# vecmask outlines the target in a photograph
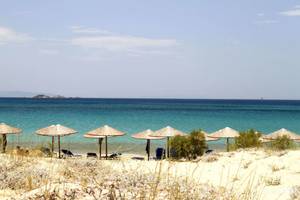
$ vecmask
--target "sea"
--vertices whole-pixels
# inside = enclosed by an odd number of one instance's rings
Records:
[[[79,133],[62,138],[62,145],[66,148],[74,148],[81,152],[84,149],[92,150],[96,144],[95,140],[82,137],[86,132],[95,129],[104,125],[108,125],[126,133],[126,136],[109,138],[110,148],[117,148],[117,150],[128,151],[132,152],[136,149],[143,151],[145,141],[132,138],[132,134],[148,129],[157,130],[166,126],[171,126],[187,133],[197,129],[201,129],[209,133],[216,131],[227,126],[235,129],[241,131],[253,128],[267,134],[277,130],[281,128],[285,128],[300,134],[300,100],[222,100],[200,99],[136,99],[80,98],[52,99],[16,98],[0,98],[0,121],[22,129],[22,133],[18,135],[10,135],[8,139],[11,146],[21,145],[30,146],[42,144],[47,144],[51,141],[49,137],[35,135],[35,130],[54,124],[60,124],[75,129]],[[155,141],[154,145],[159,146],[164,144],[164,141]],[[211,145],[221,145],[224,141],[215,141]]]

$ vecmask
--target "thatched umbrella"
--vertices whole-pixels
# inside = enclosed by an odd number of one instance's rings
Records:
[[[18,134],[22,132],[22,130],[21,129],[10,126],[4,123],[0,123],[0,135],[2,135],[2,153],[5,153],[7,144],[7,136],[5,135],[10,134]]]
[[[211,137],[211,134],[206,133],[208,132],[202,131],[200,131],[204,134],[205,140],[206,141],[215,141],[219,140],[219,138]]]
[[[239,137],[239,132],[229,127],[225,127],[224,129],[221,129],[211,134],[209,137],[216,138],[226,138],[227,150],[228,153],[229,149],[229,138],[232,138]]]
[[[186,136],[187,134],[179,130],[173,128],[169,126],[166,127],[156,131],[152,134],[149,136],[158,137],[166,137],[167,139],[167,157],[169,157],[170,148],[169,147],[169,139],[170,137],[179,136]]]
[[[299,141],[300,139],[300,135],[297,135],[297,134],[286,129],[282,128],[282,129],[276,131],[263,137],[263,139],[268,140],[274,140],[279,137],[286,136],[290,139],[293,140]]]
[[[87,133],[88,134],[94,136],[104,136],[105,138],[106,147],[105,145],[106,154],[106,159],[108,158],[107,141],[107,137],[112,136],[122,136],[126,134],[122,132],[111,127],[107,125],[104,126],[99,128],[98,128]]]
[[[54,150],[54,137],[57,136],[58,140],[59,158],[61,157],[60,148],[60,137],[63,136],[69,135],[77,133],[77,131],[73,129],[63,126],[59,124],[55,125],[53,125],[40,129],[36,131],[36,134],[43,136],[51,136],[52,138],[52,154]]]
[[[102,151],[101,153],[102,147],[102,142],[105,137],[106,136],[93,135],[89,134],[85,134],[84,137],[89,138],[91,138],[98,139],[99,151],[99,159],[101,159]]]
[[[148,160],[150,160],[150,141],[153,140],[163,139],[165,137],[154,137],[150,135],[155,133],[152,130],[148,129],[146,130],[132,135],[130,136],[136,139],[142,139],[147,140],[146,150],[148,155]]]

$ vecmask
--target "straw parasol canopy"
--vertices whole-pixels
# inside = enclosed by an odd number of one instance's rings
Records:
[[[149,136],[158,137],[166,137],[167,139],[167,157],[169,157],[169,139],[170,137],[181,136],[187,136],[187,134],[179,130],[173,128],[169,126],[166,127],[156,131],[152,134]]]
[[[69,135],[77,133],[77,131],[73,129],[63,126],[59,124],[55,125],[53,125],[40,129],[36,131],[36,134],[43,136],[51,136],[52,138],[52,154],[54,150],[54,137],[58,137],[58,142],[59,154],[59,158],[61,157],[60,154],[60,137]]]
[[[167,137],[182,136],[186,136],[187,134],[179,130],[173,128],[169,126],[166,127],[156,131],[152,134],[151,135],[151,136],[156,137]]]
[[[85,138],[98,139],[99,151],[99,159],[101,159],[101,157],[102,151],[101,153],[102,147],[102,142],[105,137],[105,136],[94,135],[86,134],[84,136]]]
[[[107,143],[107,137],[112,136],[121,136],[125,135],[125,133],[111,127],[107,125],[104,126],[99,128],[98,128],[87,133],[88,135],[95,136],[104,136],[105,138],[106,148],[105,146],[106,152],[106,159],[108,158]]]
[[[18,134],[22,132],[22,130],[18,128],[13,127],[4,123],[0,123],[0,135],[2,135],[2,153],[5,153],[7,144],[7,140],[6,135],[9,134]]]
[[[134,134],[130,137],[132,137],[136,139],[149,139],[151,140],[162,139],[166,137],[160,137],[150,136],[154,134],[154,132],[152,130],[148,129],[147,130]]]
[[[221,129],[211,134],[209,137],[216,138],[226,138],[227,147],[227,151],[229,151],[229,138],[232,138],[239,137],[239,133],[238,131],[233,129],[229,127],[225,127],[224,129]]]
[[[205,140],[206,141],[215,141],[220,139],[218,138],[211,137],[211,135],[204,131],[200,131],[204,134]]]
[[[260,136],[259,141],[262,143],[266,143],[271,141],[267,139],[265,139],[266,135],[261,135],[261,138]]]
[[[148,156],[148,160],[150,160],[150,140],[156,140],[165,138],[163,137],[156,137],[150,136],[155,133],[152,130],[149,129],[145,130],[145,131],[134,134],[130,137],[132,137],[136,139],[142,139],[147,140],[146,151]]]
[[[274,140],[279,137],[286,136],[290,138],[288,139],[294,140],[298,140],[299,142],[300,138],[300,135],[298,135],[295,133],[286,129],[282,128],[282,129],[276,131],[263,137],[263,139],[270,140]]]

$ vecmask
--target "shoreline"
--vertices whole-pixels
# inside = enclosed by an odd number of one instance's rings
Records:
[[[143,143],[134,143],[118,142],[114,142],[108,143],[108,153],[117,152],[124,154],[133,154],[146,156],[146,141]],[[97,141],[89,142],[61,142],[61,149],[67,149],[77,154],[85,154],[89,152],[93,152],[98,154],[99,148]],[[34,149],[38,148],[43,147],[51,148],[51,144],[49,140],[49,142],[44,141],[42,142],[24,142],[12,143],[8,142],[7,150],[12,150],[19,146],[26,149]],[[208,143],[208,148],[213,150],[219,152],[225,151],[225,144],[212,144]],[[156,148],[160,147],[165,148],[165,142],[161,144],[155,143],[151,143],[150,151],[152,156],[155,156],[155,152]],[[103,140],[102,147],[102,155],[105,151],[105,143]],[[54,151],[57,151],[57,142],[54,145]]]

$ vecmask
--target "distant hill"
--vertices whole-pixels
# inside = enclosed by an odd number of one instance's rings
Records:
[[[39,99],[43,99],[54,98],[58,99],[65,98],[64,96],[59,95],[55,95],[51,96],[42,94],[39,94],[34,96],[31,98]]]
[[[40,93],[31,92],[19,91],[0,91],[0,97],[17,97],[21,98],[22,97],[26,98],[30,98],[35,96],[39,94],[42,94]],[[45,95],[50,96],[56,96],[56,95],[44,93]]]

